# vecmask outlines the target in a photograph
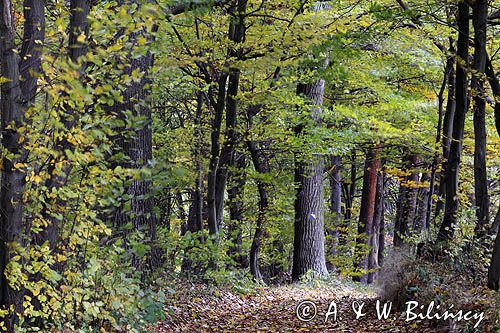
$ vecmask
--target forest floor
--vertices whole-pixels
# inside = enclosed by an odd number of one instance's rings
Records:
[[[401,315],[392,315],[388,320],[378,320],[376,310],[376,292],[370,289],[360,290],[343,285],[315,286],[296,285],[275,287],[263,287],[256,290],[254,294],[245,295],[232,292],[228,290],[217,290],[210,294],[206,294],[206,288],[198,285],[193,285],[191,290],[184,290],[176,294],[172,300],[169,320],[157,326],[155,331],[164,333],[177,332],[409,332],[413,331],[424,332],[447,332],[446,327],[439,328],[427,321],[418,321],[408,324]],[[304,301],[314,302],[317,310],[316,317],[309,321],[301,321],[296,314],[297,306]],[[307,317],[314,314],[312,303],[304,303],[298,313]],[[362,311],[367,315],[357,320],[351,305],[356,301],[357,305],[364,304]],[[334,311],[333,302],[337,305],[337,320],[335,321],[334,315],[326,316],[328,309]],[[309,310],[304,307],[311,306]]]
[[[477,330],[472,328],[479,318],[462,319],[462,321],[418,319],[406,321],[406,302],[392,302],[392,310],[387,319],[378,319],[377,301],[380,297],[380,287],[368,287],[339,278],[315,284],[294,284],[283,286],[266,286],[250,288],[244,292],[229,288],[220,288],[185,282],[176,286],[176,291],[169,294],[168,300],[167,319],[151,329],[159,333],[182,332],[253,332],[409,332],[497,332],[497,314],[496,297],[484,287],[465,281],[463,277],[450,274],[449,278],[454,279],[455,285],[451,285],[451,280],[440,278],[438,284],[432,284],[430,280],[418,282],[413,281],[413,288],[419,289],[418,283],[425,283],[432,293],[432,299],[454,300],[459,299],[458,303],[453,301],[454,307],[431,311],[432,314],[441,313],[448,309],[450,313],[457,313],[460,308],[464,313],[470,310],[473,315],[484,311],[484,318]],[[425,314],[429,303],[429,297],[410,297],[426,306],[420,312]],[[359,309],[362,303],[364,316],[356,318],[354,309]],[[335,321],[334,309],[333,301],[338,309]],[[380,310],[386,301],[380,301]],[[297,315],[297,308],[300,303],[299,311]],[[327,316],[328,311],[333,312]]]

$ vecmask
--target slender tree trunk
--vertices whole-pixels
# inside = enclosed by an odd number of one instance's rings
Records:
[[[259,266],[259,256],[262,239],[264,236],[264,224],[269,207],[269,195],[268,184],[259,177],[257,185],[259,196],[259,203],[257,221],[255,231],[250,250],[250,270],[256,281],[261,282],[263,279]],[[257,144],[253,141],[247,141],[247,145],[255,169],[259,175],[264,175],[270,172],[269,164],[267,157],[264,153],[258,150]]]
[[[386,177],[383,171],[378,177],[382,177],[381,184],[381,192],[379,206],[376,208],[380,210],[379,232],[378,251],[378,263],[379,267],[383,267],[385,250],[385,234],[386,236],[385,227],[385,189]]]
[[[242,229],[244,216],[243,215],[244,210],[243,203],[243,192],[246,181],[246,155],[240,152],[235,153],[234,170],[229,170],[229,175],[230,187],[228,191],[229,207],[230,219],[228,227],[228,238],[231,244],[228,250],[227,254],[239,268],[244,268],[248,266],[248,260],[247,255],[243,253],[242,245],[243,229]]]
[[[465,0],[458,3],[458,16],[457,21],[459,33],[457,44],[457,54],[459,59],[457,60],[455,92],[456,109],[454,114],[452,138],[448,160],[445,171],[446,192],[445,209],[444,215],[438,235],[438,241],[444,241],[449,240],[453,234],[453,228],[456,224],[458,211],[458,176],[461,158],[463,136],[464,134],[465,115],[468,109],[467,86],[467,67],[469,40],[469,8]]]
[[[499,228],[494,245],[494,247],[491,262],[488,271],[488,279],[487,284],[489,288],[498,291],[500,284],[500,228]]]
[[[352,214],[352,207],[356,190],[357,169],[356,160],[356,150],[353,150],[351,157],[350,180],[348,184],[346,183],[343,184],[345,203],[346,206],[344,214],[344,220],[347,222],[351,220]]]
[[[456,107],[455,94],[455,80],[456,80],[454,67],[456,63],[455,57],[449,56],[447,59],[446,71],[448,72],[448,92],[446,108],[443,121],[442,140],[442,166],[440,176],[438,194],[438,200],[436,204],[436,210],[435,217],[439,216],[443,208],[445,195],[446,195],[446,186],[445,171],[447,168],[450,146],[453,128],[453,121]],[[450,46],[449,50],[450,54],[455,54],[454,43],[453,39],[450,38]]]
[[[377,270],[381,267],[382,262],[379,262],[379,258],[383,257],[383,253],[379,253],[379,251],[384,251],[385,244],[380,244],[385,242],[384,237],[381,235],[384,233],[383,220],[385,204],[384,199],[384,174],[382,170],[382,164],[378,170],[377,179],[376,192],[374,213],[371,236],[371,241],[368,265],[368,270],[375,270],[367,275],[367,283],[369,284],[374,282],[378,274]]]
[[[477,221],[476,234],[480,238],[484,236],[489,222],[489,201],[486,162],[486,126],[485,122],[486,104],[486,97],[484,87],[484,76],[487,58],[486,51],[488,4],[488,0],[478,0],[474,2],[472,20],[474,28],[474,58],[473,63],[475,71],[472,77],[471,84],[473,91],[473,95],[474,105],[473,109],[474,117],[474,136],[475,140],[474,159],[475,200]]]
[[[14,333],[14,327],[18,321],[18,314],[22,312],[22,306],[24,289],[16,289],[11,287],[5,273],[7,266],[15,254],[14,246],[23,243],[23,195],[25,188],[25,167],[15,165],[26,163],[27,153],[18,128],[25,126],[25,112],[28,106],[33,103],[37,89],[37,75],[40,71],[42,45],[45,35],[45,24],[44,1],[25,0],[23,4],[24,10],[24,29],[21,46],[20,57],[16,49],[15,40],[14,14],[11,0],[1,0],[0,5],[0,59],[1,77],[8,79],[0,85],[1,96],[0,102],[2,145],[9,154],[2,161],[2,174],[0,194],[0,310],[11,309],[2,320],[8,333]]]
[[[218,237],[219,231],[219,226],[217,222],[216,188],[217,184],[217,171],[219,163],[220,143],[220,133],[223,114],[225,107],[225,99],[227,79],[228,76],[226,72],[222,72],[218,80],[218,96],[216,105],[214,107],[214,117],[212,125],[211,140],[211,155],[209,165],[207,192],[208,226],[210,234]]]
[[[431,191],[430,192],[430,187],[420,187],[417,191],[417,207],[415,219],[414,224],[415,232],[419,233],[426,230],[428,225],[427,217],[428,203]],[[431,172],[424,172],[421,177],[419,183],[424,184],[431,181]]]
[[[365,270],[369,269],[370,247],[374,244],[373,235],[373,228],[375,213],[377,186],[377,176],[381,166],[381,149],[380,145],[376,145],[367,149],[364,169],[363,186],[361,201],[360,213],[358,227],[358,236],[356,240],[358,247],[367,247],[362,251],[369,251],[369,252],[360,256],[360,260],[357,266],[360,270]],[[355,279],[363,283],[368,283],[368,274],[364,274]]]
[[[416,168],[418,161],[418,156],[414,153],[409,155],[405,155],[403,163],[403,169],[408,172],[410,172],[410,175],[405,177],[400,183],[400,192],[398,200],[398,204],[396,217],[394,235],[394,246],[401,247],[404,243],[404,239],[408,234],[410,226],[413,226],[416,210],[418,188],[415,186],[418,184],[419,174],[414,169]]]
[[[495,73],[491,60],[487,56],[486,73],[488,78],[495,102],[494,110],[495,120],[495,126],[498,134],[500,135],[500,82]]]
[[[489,233],[491,235],[496,235],[498,231],[500,228],[500,204],[499,207],[495,216],[493,223],[490,228]]]
[[[329,240],[327,243],[327,247],[329,255],[334,257],[337,253],[337,249],[339,241],[339,229],[341,226],[342,219],[341,208],[342,186],[341,179],[341,157],[336,155],[331,155],[330,158],[329,177],[330,187],[330,212],[332,221],[331,226],[326,230],[329,236]],[[327,261],[329,271],[335,268]]]
[[[203,96],[202,92],[198,92],[197,101],[197,109],[195,119],[195,141],[194,158],[196,166],[196,181],[194,197],[195,215],[194,223],[196,231],[203,231],[203,210],[204,206],[203,193],[204,182],[203,169],[203,147],[204,143],[203,136],[203,124],[202,120],[203,106]],[[203,242],[203,234],[201,239]]]
[[[226,126],[225,133],[225,140],[223,144],[216,173],[215,194],[215,211],[217,224],[220,228],[223,220],[224,198],[229,169],[233,164],[235,149],[237,141],[237,118],[238,105],[236,97],[239,89],[240,73],[240,69],[236,67],[231,67],[229,71],[227,91],[226,117],[225,122]],[[246,27],[244,22],[247,4],[248,0],[235,0],[232,7],[236,9],[235,17],[231,19],[231,23],[229,29],[229,39],[236,44],[240,44],[244,40]],[[237,59],[241,58],[241,49],[230,48],[229,52],[229,56]]]
[[[59,189],[65,184],[71,170],[67,153],[74,151],[74,145],[67,140],[64,134],[61,139],[57,140],[54,144],[54,148],[58,153],[57,157],[52,160],[48,167],[49,178],[45,181],[46,193],[44,207],[42,214],[48,224],[40,233],[34,236],[36,242],[41,245],[48,240],[51,248],[55,247],[59,226],[59,221],[53,217],[52,211],[56,210],[66,203],[60,198],[55,198],[51,197],[52,189]],[[87,19],[91,6],[91,1],[85,0],[70,0],[70,9],[69,38],[67,50],[69,61],[74,64],[78,64],[81,57],[87,53],[86,41],[77,40],[80,35],[88,36],[89,23]],[[61,109],[61,122],[65,125],[65,130],[69,132],[73,127],[77,121],[78,117],[77,112],[67,103],[63,102],[65,105]],[[83,78],[86,63],[80,65],[80,80]],[[63,170],[57,170],[57,165],[63,165]]]
[[[303,161],[296,155],[295,168],[295,182],[298,187],[295,203],[294,253],[293,258],[292,278],[295,282],[303,275],[310,270],[314,271],[317,275],[322,276],[328,274],[325,261],[324,244],[325,240],[324,229],[323,186],[323,178],[324,164],[322,156],[314,154],[309,161]],[[314,107],[312,114],[313,119],[320,127],[323,100],[324,94],[324,87],[325,81],[321,79],[311,84],[299,84],[297,88],[297,94],[302,95],[311,100]],[[299,126],[295,131],[298,135],[302,130]]]

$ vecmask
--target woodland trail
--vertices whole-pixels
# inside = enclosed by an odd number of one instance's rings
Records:
[[[393,308],[387,320],[377,320],[376,302],[377,296],[375,289],[359,288],[339,283],[326,286],[312,286],[296,285],[276,287],[264,287],[249,295],[229,291],[213,290],[207,293],[207,287],[194,285],[189,288],[171,295],[171,306],[168,312],[168,319],[155,327],[154,331],[159,333],[182,332],[254,332],[396,332],[449,332],[449,323],[441,322],[433,322],[426,320],[417,320],[410,322],[405,322],[405,317]],[[317,308],[317,314],[313,320],[306,322],[301,321],[297,318],[296,311],[297,305],[306,300],[314,302]],[[364,303],[363,311],[367,315],[357,320],[352,308],[353,301],[357,305]],[[329,316],[329,320],[325,324],[325,318],[332,301],[337,304],[337,323],[333,319],[333,315]]]

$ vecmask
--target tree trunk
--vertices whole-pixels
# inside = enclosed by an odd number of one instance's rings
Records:
[[[488,271],[488,280],[487,284],[489,288],[498,291],[500,284],[500,227],[494,244],[494,247],[491,262]]]
[[[381,193],[379,205],[376,209],[380,209],[379,235],[378,247],[378,263],[379,267],[383,267],[384,260],[385,244],[385,234],[386,236],[385,227],[385,189],[386,177],[383,171],[379,177],[382,177]]]
[[[495,121],[495,126],[498,134],[500,135],[500,83],[495,73],[491,60],[487,57],[486,73],[494,97],[495,103],[494,109]]]
[[[414,222],[414,227],[416,232],[419,233],[423,231],[427,230],[428,223],[427,218],[428,214],[427,214],[429,198],[431,192],[430,187],[425,187],[420,187],[417,191],[417,197],[416,214]],[[423,184],[427,183],[431,181],[431,172],[423,172],[419,183]]]
[[[145,119],[144,125],[140,128],[135,128],[129,131],[124,128],[117,141],[118,148],[126,157],[119,163],[122,167],[137,171],[146,167],[152,159],[152,131],[151,127],[152,119],[150,106],[146,104],[150,98],[150,86],[152,82],[149,71],[153,65],[153,55],[149,52],[140,56],[135,55],[135,41],[142,36],[150,40],[154,37],[148,32],[144,30],[138,32],[129,33],[130,48],[127,50],[128,54],[127,64],[122,75],[131,75],[135,70],[142,74],[141,80],[134,81],[122,92],[123,102],[115,102],[112,110],[119,119],[125,120],[127,117],[126,113],[131,112],[134,117]],[[151,246],[151,250],[145,263],[141,258],[133,258],[134,265],[138,268],[145,264],[150,268],[157,267],[161,264],[158,250],[155,245],[157,219],[154,212],[154,199],[151,192],[152,183],[151,179],[138,179],[130,177],[125,185],[125,195],[128,199],[123,200],[121,207],[116,209],[112,217],[114,226],[120,228],[130,223],[135,230],[144,231]],[[136,0],[124,0],[119,2],[120,5],[131,6],[135,4],[139,7],[141,3]],[[130,209],[125,208],[129,203]]]
[[[3,319],[7,333],[14,333],[14,327],[18,321],[18,314],[22,313],[23,289],[15,289],[10,286],[6,274],[6,268],[14,255],[14,245],[22,243],[23,231],[23,195],[25,187],[25,173],[23,164],[26,163],[27,153],[23,146],[25,142],[20,140],[21,133],[16,129],[25,126],[25,112],[27,108],[34,100],[37,88],[37,75],[40,71],[42,44],[44,42],[45,30],[44,1],[25,0],[23,4],[24,10],[24,29],[21,48],[20,57],[17,52],[15,42],[15,31],[12,4],[10,0],[1,0],[0,5],[0,45],[1,77],[8,79],[0,85],[1,97],[0,101],[1,119],[2,145],[9,154],[2,161],[2,168],[0,198],[0,310],[11,309]]]
[[[474,105],[473,109],[474,117],[474,136],[475,140],[474,159],[475,200],[477,221],[476,230],[476,235],[480,238],[485,235],[489,221],[489,201],[486,162],[486,127],[485,123],[486,103],[486,97],[484,87],[484,75],[486,67],[486,51],[488,4],[488,0],[478,0],[474,2],[472,20],[474,28],[474,55],[473,66],[475,71],[472,76],[471,84],[473,91],[473,95]]]
[[[500,204],[494,219],[493,223],[490,228],[489,233],[491,235],[496,235],[498,231],[500,228]]]
[[[365,247],[361,250],[369,252],[361,255],[357,267],[362,271],[369,269],[370,248],[373,244],[373,228],[375,213],[377,186],[377,176],[381,166],[381,145],[376,145],[367,149],[364,170],[363,185],[359,220],[358,225],[358,235],[356,241],[358,248]],[[364,274],[359,277],[354,279],[363,283],[368,283],[368,274]]]
[[[339,241],[339,227],[341,227],[342,218],[341,209],[342,186],[341,179],[341,157],[336,155],[331,155],[330,158],[329,177],[330,187],[330,204],[331,224],[327,231],[329,238],[327,245],[328,252],[330,256],[335,256],[337,253],[337,248]],[[329,263],[327,254],[327,262],[329,270],[333,270],[334,266]]]
[[[217,184],[217,171],[219,163],[220,143],[220,132],[224,109],[225,109],[225,99],[227,79],[228,76],[226,72],[222,72],[218,80],[218,96],[216,105],[214,105],[214,118],[212,123],[211,142],[211,155],[209,165],[207,192],[208,226],[210,235],[218,237],[219,231],[219,226],[217,222],[216,188]]]
[[[382,262],[379,262],[379,258],[383,257],[383,253],[379,253],[379,251],[384,251],[385,243],[383,236],[384,231],[383,224],[384,211],[385,207],[384,192],[384,181],[385,176],[380,166],[377,176],[376,192],[374,213],[372,230],[371,235],[371,241],[368,266],[368,270],[375,270],[367,275],[367,283],[369,284],[374,282],[378,274],[377,270],[381,267]]]
[[[268,184],[259,177],[257,184],[259,196],[259,203],[257,221],[255,231],[250,250],[250,270],[256,281],[261,282],[263,279],[259,266],[259,256],[262,239],[264,235],[264,224],[269,207],[269,195]],[[264,153],[258,150],[257,144],[253,141],[247,141],[247,146],[251,156],[254,167],[259,175],[264,175],[270,172],[269,163],[267,157]]]
[[[293,258],[292,278],[295,282],[303,275],[312,269],[318,276],[328,275],[325,259],[324,244],[325,240],[324,229],[323,186],[323,176],[324,166],[323,157],[314,153],[308,161],[303,161],[296,155],[295,168],[295,182],[298,187],[295,203],[294,253]],[[299,84],[297,88],[297,94],[302,95],[311,100],[313,105],[312,116],[316,124],[320,127],[323,100],[324,94],[324,87],[325,81],[321,79],[311,84]],[[300,126],[296,128],[296,134],[301,133],[302,129]]]
[[[345,211],[344,219],[347,223],[351,220],[352,216],[352,210],[356,189],[357,172],[356,157],[356,151],[357,150],[353,149],[351,157],[350,181],[350,183],[344,185],[345,199],[346,208]]]
[[[243,213],[244,209],[243,204],[243,192],[246,181],[246,155],[242,153],[235,153],[234,170],[229,171],[229,180],[231,184],[228,193],[230,219],[228,227],[228,237],[230,244],[227,254],[233,260],[237,267],[244,268],[248,266],[248,260],[247,255],[243,253],[242,244],[242,240],[243,232],[242,228],[243,224]]]
[[[438,234],[438,241],[447,241],[453,236],[453,229],[457,221],[458,207],[458,178],[461,156],[464,131],[465,117],[468,108],[467,87],[467,67],[469,40],[469,8],[465,0],[458,3],[458,16],[457,21],[459,33],[457,44],[457,52],[458,58],[456,70],[455,98],[456,106],[453,123],[452,140],[450,146],[450,150],[445,172],[446,192],[444,216]]]
[[[405,236],[408,236],[409,227],[413,225],[416,211],[417,196],[418,190],[417,185],[419,178],[419,174],[414,170],[418,162],[418,156],[414,153],[409,155],[405,155],[403,163],[403,170],[411,173],[400,182],[400,187],[394,233],[394,246],[401,247],[404,243]]]
[[[216,171],[215,194],[215,214],[217,226],[220,227],[223,221],[224,199],[229,167],[233,166],[234,155],[237,139],[237,115],[238,107],[236,98],[239,89],[240,73],[240,69],[236,67],[231,67],[229,71],[228,77],[226,101],[225,138],[220,155]],[[248,0],[236,0],[232,5],[231,9],[233,16],[229,28],[229,39],[237,45],[244,40],[246,27],[244,22],[247,4]],[[241,59],[242,49],[230,48],[228,53],[231,58]],[[236,8],[236,13],[233,12]]]
[[[47,169],[49,176],[45,183],[46,188],[44,202],[44,207],[42,214],[48,224],[40,233],[34,236],[36,243],[41,245],[48,240],[51,248],[55,246],[59,227],[58,225],[59,221],[53,217],[52,211],[65,204],[61,198],[53,198],[51,195],[53,189],[59,189],[65,184],[71,169],[71,165],[68,165],[69,160],[66,151],[74,152],[74,145],[67,140],[65,135],[54,143],[54,149],[57,150],[57,157],[52,160]],[[74,64],[78,64],[80,58],[87,53],[86,41],[79,41],[78,38],[81,34],[88,36],[89,23],[87,19],[91,6],[90,1],[84,0],[70,0],[70,15],[69,32],[67,52],[69,60]],[[64,102],[64,106],[60,108],[61,116],[61,121],[65,127],[65,131],[69,132],[77,121],[77,113],[68,103]],[[83,74],[86,67],[84,63],[80,65],[80,80],[83,80]],[[63,165],[63,170],[57,170],[57,165]],[[63,90],[62,94],[67,94]]]
[[[455,57],[449,56],[447,59],[446,71],[448,72],[448,90],[447,103],[443,121],[442,140],[442,169],[440,176],[438,194],[438,200],[436,204],[436,210],[435,217],[439,216],[443,208],[445,195],[446,195],[446,186],[445,171],[447,168],[451,140],[453,128],[453,121],[456,107],[455,94],[455,80],[456,80],[454,67],[456,63]],[[450,46],[449,50],[450,54],[455,54],[454,43],[453,39],[450,38]]]

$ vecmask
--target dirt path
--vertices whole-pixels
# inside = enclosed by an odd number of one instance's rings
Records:
[[[171,295],[171,306],[168,312],[169,319],[155,327],[155,332],[297,332],[445,332],[449,331],[447,322],[432,322],[428,320],[405,322],[405,317],[393,309],[388,319],[378,321],[376,307],[376,293],[371,289],[362,290],[339,284],[319,287],[292,286],[264,288],[251,295],[244,295],[229,291],[207,290],[206,286],[193,285],[181,292]],[[364,303],[362,311],[366,315],[357,320],[352,307],[358,308]],[[328,310],[334,311],[333,301],[337,307],[337,322],[333,313],[325,321]],[[310,321],[302,321],[297,318],[297,307],[300,303],[299,315]]]

